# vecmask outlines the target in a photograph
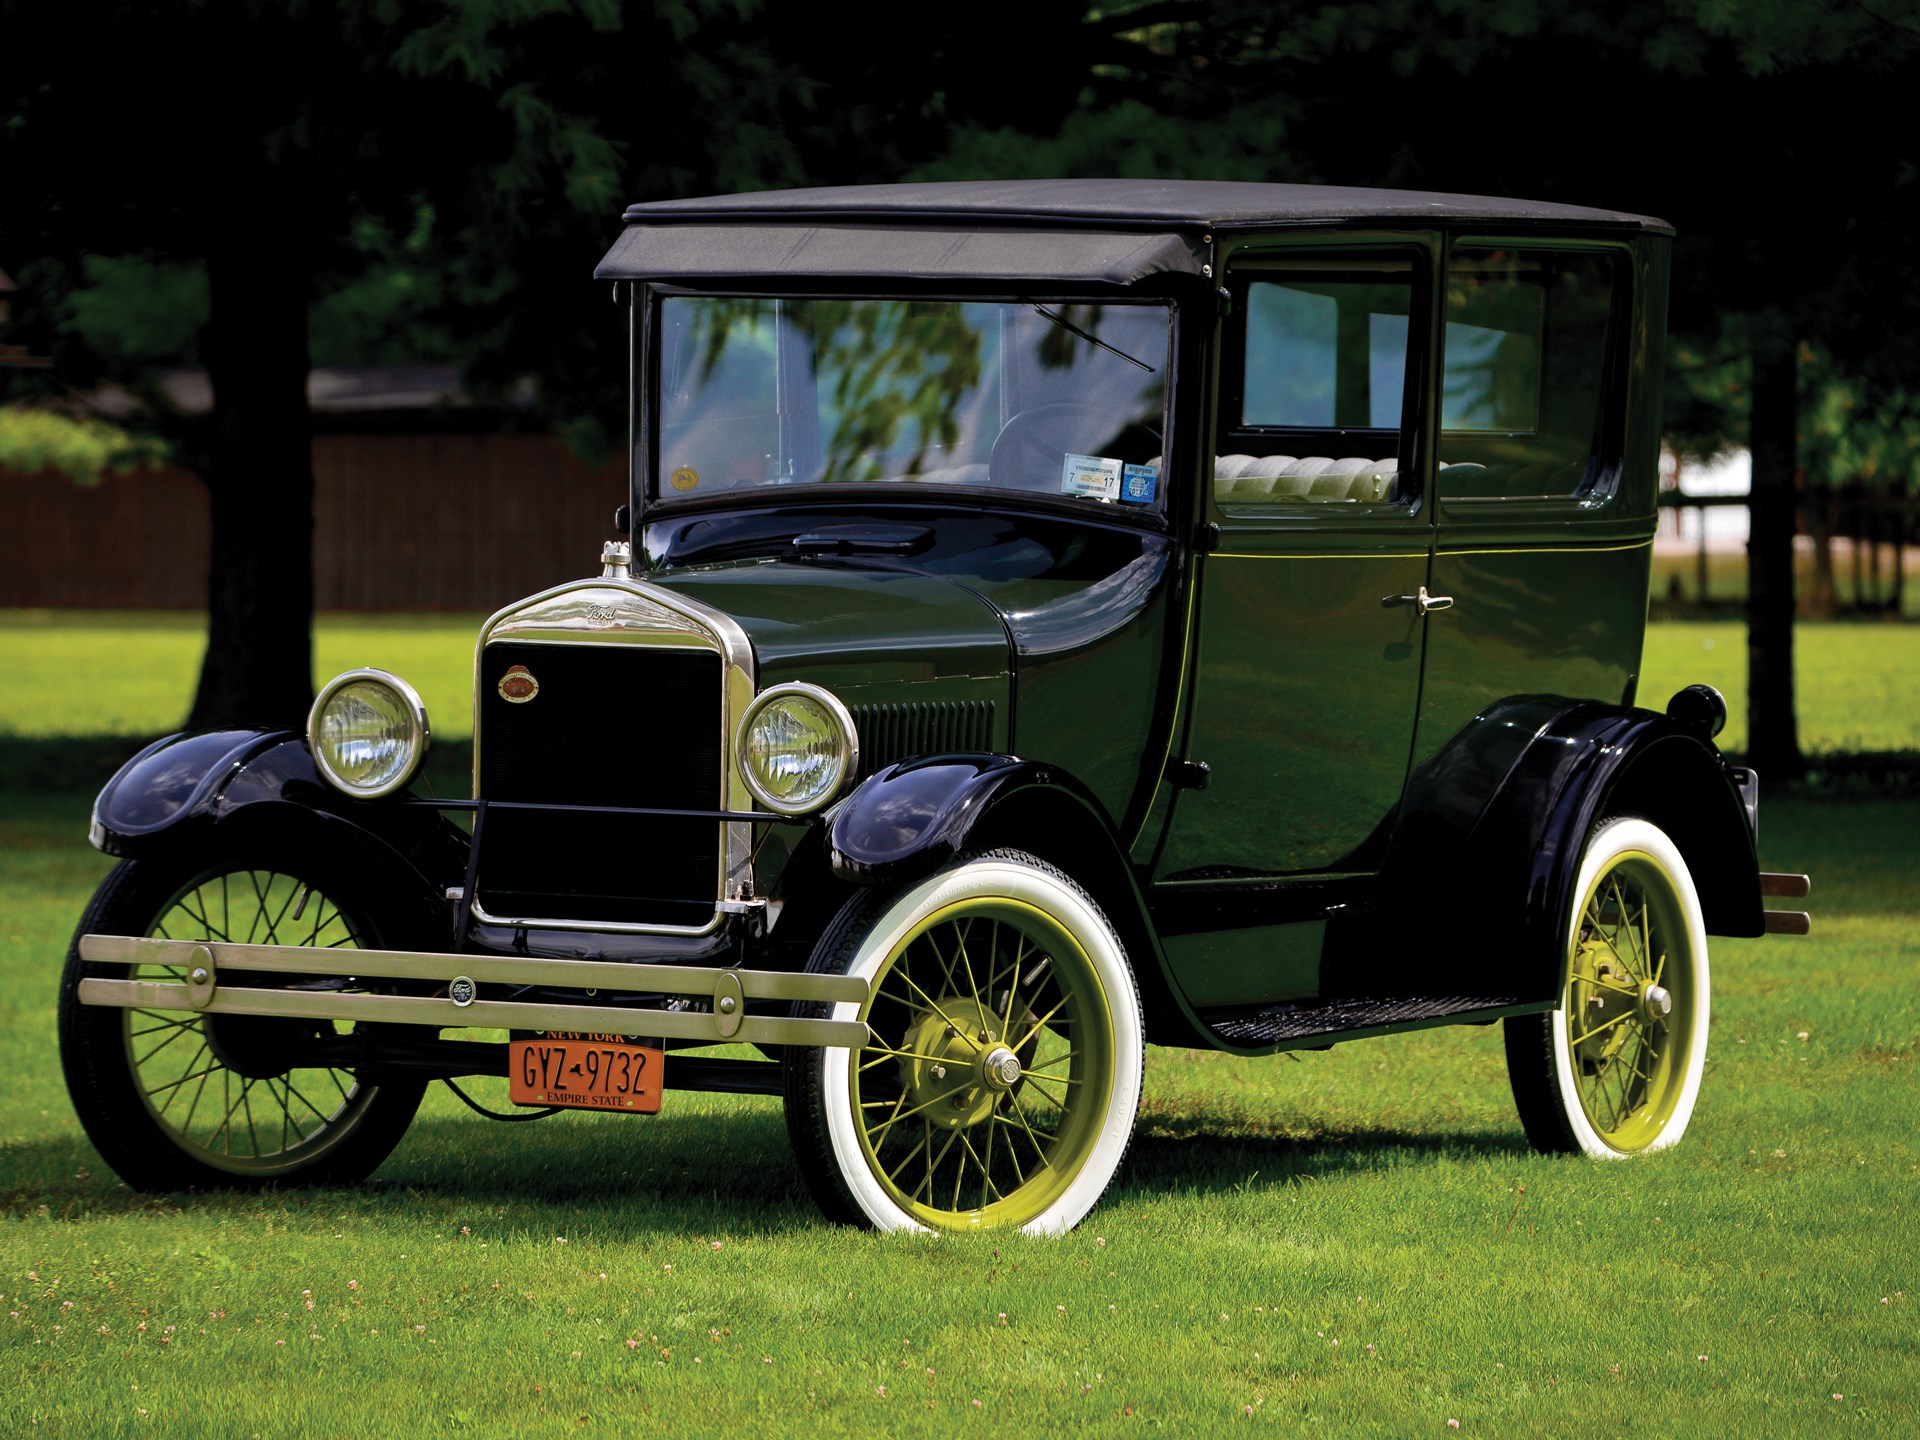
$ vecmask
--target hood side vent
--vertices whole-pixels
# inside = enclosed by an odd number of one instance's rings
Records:
[[[850,708],[860,739],[861,780],[892,763],[919,756],[955,753],[982,753],[992,749],[994,702],[986,700],[854,705]]]

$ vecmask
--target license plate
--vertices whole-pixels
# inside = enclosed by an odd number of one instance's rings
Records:
[[[656,1114],[661,1107],[664,1051],[632,1041],[630,1037],[577,1032],[549,1032],[531,1038],[510,1040],[510,1100],[520,1105],[604,1109]]]

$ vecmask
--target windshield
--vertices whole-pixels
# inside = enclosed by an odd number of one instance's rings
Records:
[[[1023,299],[997,301],[669,297],[660,308],[657,497],[670,500],[770,486],[894,483],[970,486],[1138,506],[1157,505],[1172,325],[1170,305]]]

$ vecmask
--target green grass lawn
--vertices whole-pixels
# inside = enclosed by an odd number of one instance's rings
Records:
[[[1920,1140],[1919,804],[1895,799],[1769,800],[1762,830],[1765,863],[1815,874],[1813,937],[1716,943],[1713,1045],[1695,1125],[1677,1150],[1627,1165],[1538,1157],[1527,1151],[1506,1090],[1498,1029],[1441,1030],[1355,1044],[1293,1061],[1151,1051],[1139,1135],[1109,1199],[1070,1237],[882,1238],[823,1225],[801,1189],[774,1100],[671,1094],[659,1118],[576,1115],[505,1127],[475,1117],[438,1086],[396,1154],[365,1188],[256,1196],[136,1197],[106,1171],[72,1119],[54,1048],[54,986],[73,922],[108,863],[85,845],[86,792],[9,794],[0,821],[0,1386],[11,1434],[467,1434],[902,1435],[1258,1429],[1313,1436],[1911,1435],[1920,1431]],[[14,615],[0,623],[15,699],[0,719],[14,734],[147,733],[182,710],[200,637],[192,623],[73,623]],[[1803,627],[1799,656],[1807,744],[1916,747],[1916,642],[1897,626]],[[321,669],[384,663],[416,678],[446,734],[464,729],[471,619],[323,624]],[[1737,625],[1655,627],[1642,694],[1739,675],[1745,642]]]
[[[1684,1144],[1647,1162],[1611,1164],[1533,1156],[1510,1110],[1497,1029],[1442,1030],[1350,1045],[1294,1061],[1152,1051],[1139,1136],[1109,1200],[1068,1238],[885,1239],[825,1226],[800,1191],[775,1101],[672,1094],[659,1118],[575,1116],[504,1128],[470,1115],[439,1087],[394,1157],[364,1189],[255,1196],[136,1197],[106,1173],[70,1115],[53,1048],[53,987],[69,927],[105,863],[79,840],[86,797],[35,796],[0,820],[0,1077],[11,1100],[0,1123],[0,1358],[13,1433],[92,1436],[157,1427],[194,1435],[393,1433],[949,1434],[1146,1427],[1190,1434],[1235,1423],[1301,1435],[1487,1435],[1911,1435],[1920,1425],[1920,1244],[1915,910],[1920,833],[1912,803],[1786,801],[1767,813],[1767,861],[1816,873],[1814,937],[1716,944],[1714,1033],[1703,1100]]]
[[[190,707],[206,642],[205,617],[198,612],[108,612],[0,610],[0,652],[11,681],[0,701],[0,738],[93,735],[152,737],[179,728]],[[349,669],[374,666],[402,675],[423,695],[435,735],[457,740],[471,735],[471,678],[474,641],[483,615],[437,614],[323,614],[314,629],[316,683]]]

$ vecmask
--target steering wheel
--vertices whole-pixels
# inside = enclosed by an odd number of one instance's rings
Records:
[[[998,489],[1059,494],[1065,454],[1098,453],[1096,447],[1108,440],[1113,421],[1091,405],[1068,402],[1041,405],[1016,413],[1002,428],[992,446],[988,463],[989,483]]]

